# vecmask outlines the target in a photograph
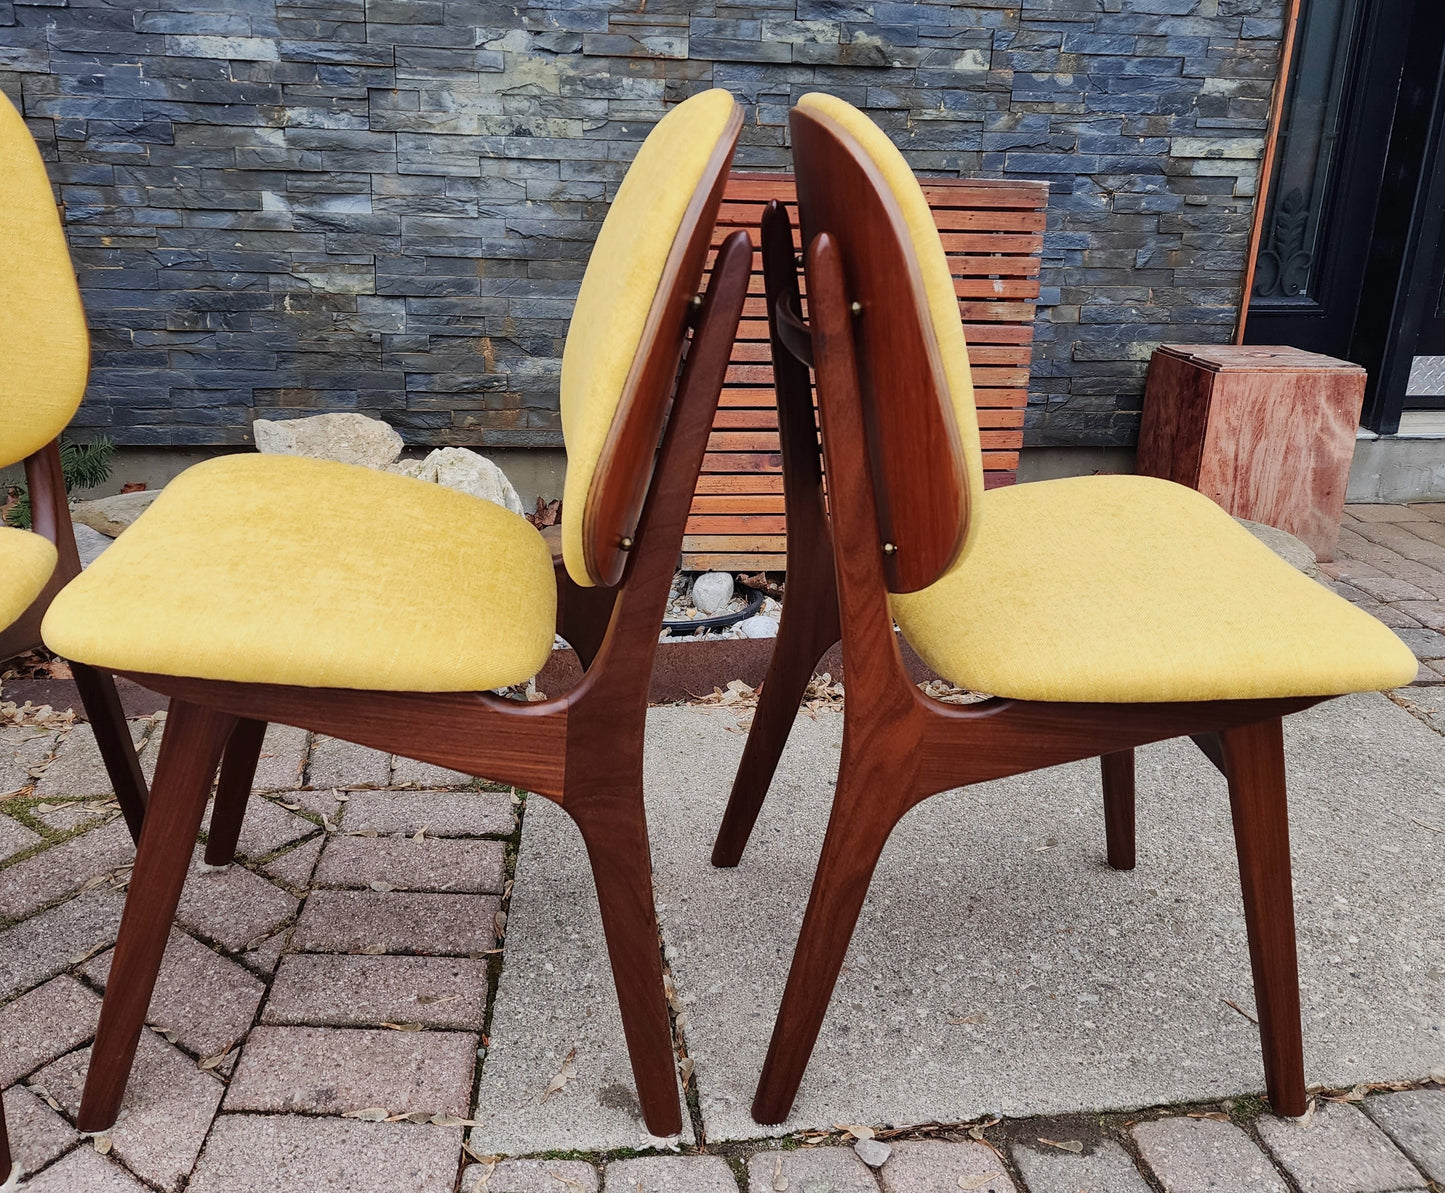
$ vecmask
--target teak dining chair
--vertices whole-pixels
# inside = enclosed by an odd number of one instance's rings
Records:
[[[760,1123],[781,1123],[792,1106],[883,846],[903,814],[935,792],[1101,755],[1109,863],[1120,870],[1134,866],[1134,746],[1190,734],[1228,779],[1269,1096],[1277,1112],[1298,1116],[1306,1110],[1280,717],[1337,694],[1407,684],[1417,671],[1412,654],[1388,629],[1281,561],[1202,495],[1168,482],[1131,476],[1077,478],[983,491],[966,349],[943,249],[919,186],[896,147],[865,116],[836,98],[804,96],[790,116],[807,280],[808,322],[803,321],[788,217],[776,207],[764,219],[764,265],[787,484],[788,584],[778,641],[713,855],[715,865],[736,865],[756,819],[812,666],[841,630],[847,691],[841,764],[826,837],[752,1113]],[[970,705],[943,703],[924,695],[903,670],[894,619],[911,645],[945,679],[992,697]],[[825,503],[809,387],[809,364],[815,371],[827,483]]]
[[[40,153],[23,120],[8,98],[0,93],[0,468],[23,460],[32,516],[32,531],[0,526],[0,662],[41,645],[41,621],[56,594],[81,571],[67,499],[57,438],[79,407],[89,374],[89,339],[80,295],[51,186]],[[82,664],[73,664],[72,673],[132,838],[139,839],[146,802],[146,786],[111,674]]]
[[[183,473],[94,566],[59,596],[45,622],[46,639],[58,652],[127,673],[172,698],[150,805],[124,913],[78,1120],[82,1131],[104,1130],[115,1121],[217,764],[221,770],[206,857],[215,865],[231,860],[266,722],[282,722],[522,787],[561,804],[582,831],[592,867],[639,1098],[648,1130],[661,1137],[681,1131],[678,1088],[662,974],[642,792],[642,747],[649,673],[691,497],[747,288],[752,248],[741,231],[722,245],[705,298],[697,292],[742,113],[727,91],[712,90],[683,102],[655,126],[638,153],[601,228],[580,290],[563,358],[560,405],[569,450],[561,562],[526,520],[488,502],[405,477],[294,457],[232,456]],[[550,653],[555,628],[574,646],[587,671],[575,688],[556,698],[525,704],[490,692],[535,675]]]

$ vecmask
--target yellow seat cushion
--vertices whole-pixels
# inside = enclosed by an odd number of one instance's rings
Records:
[[[653,127],[630,166],[607,213],[590,256],[578,294],[563,353],[560,384],[560,413],[568,456],[562,508],[562,541],[566,570],[578,585],[594,584],[586,566],[583,531],[594,476],[636,356],[674,241],[708,164],[729,126],[736,104],[728,90],[717,88],[697,94],[675,107]]]
[[[38,534],[14,528],[0,527],[0,630],[7,628],[20,618],[41,592],[53,573],[57,562],[57,553],[53,544]]]
[[[809,93],[799,98],[798,109],[831,119],[860,144],[884,179],[904,219],[918,265],[963,456],[969,521],[963,546],[953,565],[958,566],[971,547],[985,491],[979,430],[970,364],[953,278],[932,211],[918,181],[901,152],[867,115],[840,98],[821,93]]]
[[[77,283],[45,165],[24,121],[6,96],[0,93],[0,467],[25,458],[56,437],[74,415],[84,392],[89,368],[89,339]]]
[[[1284,562],[1205,496],[1171,482],[1136,476],[1093,476],[1018,485],[986,492],[979,537],[965,563],[919,593],[893,596],[891,608],[907,640],[932,668],[959,686],[1007,698],[1070,702],[1173,702],[1340,694],[1401,686],[1414,680],[1418,666],[1410,650],[1387,627]]]
[[[233,681],[397,691],[465,691],[489,689],[526,681],[547,661],[555,632],[555,585],[550,553],[540,534],[526,520],[492,503],[418,480],[339,463],[286,456],[244,454],[214,459],[185,471],[101,557],[57,596],[42,625],[46,644],[62,656],[109,669]]]

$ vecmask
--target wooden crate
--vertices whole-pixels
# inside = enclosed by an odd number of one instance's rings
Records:
[[[970,352],[987,484],[991,488],[1015,481],[1029,380],[1033,324],[1048,194],[1047,183],[923,178],[922,186],[933,210],[951,266]],[[781,467],[760,254],[755,251],[753,280],[684,537],[682,567],[692,570],[784,570],[785,535]],[[763,205],[774,197],[788,204],[797,224],[792,175],[734,174],[728,184],[714,237],[714,247],[739,227],[748,230],[756,247]]]
[[[1283,529],[1309,544],[1321,561],[1331,560],[1340,527],[1366,381],[1366,370],[1353,363],[1288,347],[1182,344],[1164,344],[1155,351],[1150,364],[1137,455],[1138,473],[1170,479],[1201,491],[1231,514]]]

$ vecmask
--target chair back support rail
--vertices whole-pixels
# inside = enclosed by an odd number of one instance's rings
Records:
[[[675,1060],[661,970],[642,789],[642,747],[649,676],[692,496],[747,291],[752,251],[746,234],[736,233],[723,242],[703,296],[698,286],[742,115],[735,111],[673,242],[622,404],[618,406],[588,504],[596,507],[584,528],[594,566],[617,577],[614,585],[577,585],[554,552],[558,632],[576,646],[586,672],[572,690],[530,704],[483,692],[430,693],[329,689],[136,673],[132,678],[171,697],[171,709],[78,1118],[83,1130],[106,1130],[118,1113],[213,774],[221,768],[205,858],[213,865],[232,860],[267,723],[280,722],[525,788],[560,804],[577,824],[587,845],[640,1103],[649,1131],[664,1137],[682,1129]]]
[[[1191,735],[1229,780],[1270,1100],[1280,1114],[1303,1114],[1305,1101],[1280,718],[1319,702],[1320,697],[1151,704],[1047,703],[994,697],[966,706],[931,700],[908,680],[892,625],[886,508],[879,489],[894,483],[871,441],[886,418],[868,405],[889,391],[881,372],[898,367],[893,355],[879,352],[868,325],[879,318],[875,300],[888,281],[867,276],[912,253],[892,222],[856,193],[861,146],[813,114],[794,109],[791,117],[802,204],[809,343],[799,344],[796,266],[786,212],[774,206],[764,219],[764,269],[777,370],[783,468],[789,484],[789,580],[778,641],[712,857],[716,865],[737,864],[761,806],[813,665],[841,633],[848,680],[843,751],[828,831],[752,1112],[757,1122],[780,1123],[792,1107],[883,845],[903,814],[933,793],[1096,756],[1103,760],[1110,864],[1120,869],[1133,867],[1133,746]],[[812,357],[828,488],[824,512],[806,362]],[[845,194],[851,205],[821,203],[816,198]],[[796,510],[809,543],[791,522]],[[942,534],[929,544],[942,558]]]

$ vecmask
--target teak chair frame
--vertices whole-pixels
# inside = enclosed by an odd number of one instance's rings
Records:
[[[582,833],[591,863],[629,1052],[645,1123],[655,1136],[676,1135],[682,1127],[671,1027],[664,990],[642,787],[642,750],[650,671],[689,507],[746,294],[753,255],[748,235],[738,231],[720,247],[705,296],[696,295],[708,242],[741,117],[740,111],[712,169],[716,179],[685,221],[687,252],[669,263],[657,299],[662,329],[635,373],[661,387],[661,393],[633,395],[644,415],[626,419],[612,455],[622,494],[604,507],[601,535],[614,535],[616,518],[627,531],[601,546],[623,556],[619,582],[613,587],[580,587],[556,558],[557,630],[574,648],[586,671],[577,685],[561,696],[529,704],[486,693],[415,693],[310,688],[139,674],[135,680],[172,698],[150,803],[119,934],[78,1120],[81,1131],[106,1130],[117,1116],[211,784],[221,765],[205,858],[213,865],[232,861],[267,722],[285,723],[517,786],[562,805]],[[689,324],[694,330],[679,377],[677,365]],[[637,487],[631,468],[648,469],[651,481]]]
[[[55,545],[58,557],[56,568],[42,591],[14,623],[0,630],[0,662],[43,645],[40,625],[56,594],[82,571],[67,498],[58,440],[53,440],[23,460],[32,517],[32,529]],[[147,802],[147,785],[129,732],[123,707],[111,673],[72,661],[71,672],[132,839],[139,842]]]
[[[736,866],[746,845],[813,669],[824,651],[842,638],[846,687],[844,739],[833,805],[807,909],[751,1113],[760,1124],[783,1123],[792,1108],[880,855],[893,828],[910,809],[935,793],[1096,756],[1101,757],[1109,865],[1120,870],[1135,866],[1133,747],[1182,735],[1191,737],[1228,780],[1269,1098],[1277,1113],[1298,1116],[1306,1109],[1281,719],[1326,697],[1171,703],[1055,703],[996,698],[969,705],[946,704],[924,695],[905,672],[889,604],[897,546],[881,526],[879,488],[891,477],[928,476],[939,440],[907,434],[909,399],[939,406],[944,394],[936,370],[931,388],[886,387],[904,362],[876,350],[903,333],[875,325],[908,317],[918,331],[927,310],[901,215],[870,159],[829,121],[794,108],[792,128],[803,227],[809,322],[804,322],[790,218],[776,202],[764,214],[762,247],[785,477],[788,583],[774,652],[712,856],[715,866]],[[946,519],[921,546],[946,567],[955,553]],[[816,371],[822,458],[809,384],[809,367]],[[880,442],[877,426],[891,421],[893,436]]]

